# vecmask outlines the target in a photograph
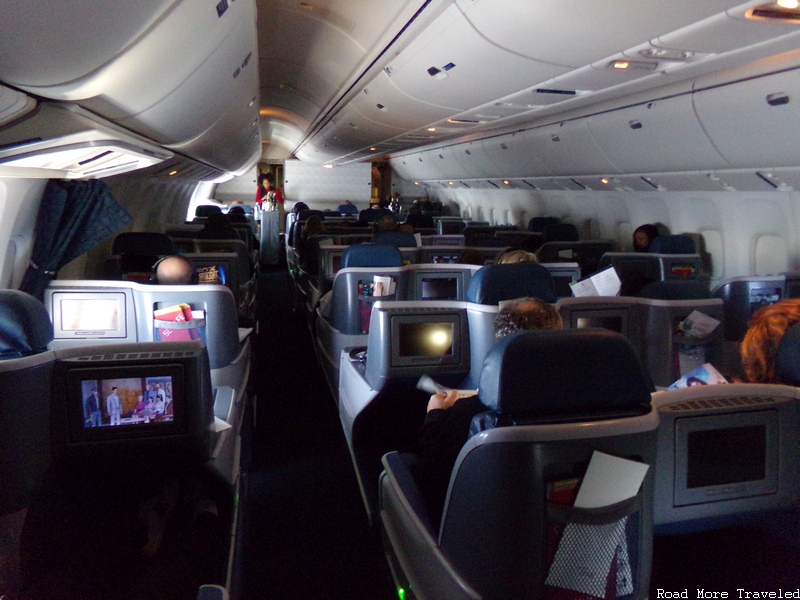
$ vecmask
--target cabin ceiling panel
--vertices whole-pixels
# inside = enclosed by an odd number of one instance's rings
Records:
[[[576,68],[595,61],[600,56],[610,56],[624,49],[686,26],[740,4],[739,0],[672,0],[666,3],[661,0],[642,0],[636,3],[625,0],[607,0],[599,4],[591,0],[574,0],[567,8],[562,0],[537,0],[533,2],[521,2],[517,0],[457,0],[467,19],[480,34],[500,48],[537,61]],[[574,19],[564,14],[567,10],[576,15]]]
[[[724,168],[729,166],[708,138],[695,115],[690,95],[683,95],[627,108],[627,109],[602,113],[588,118],[588,124],[597,145],[620,172],[680,171],[690,170],[699,166],[707,169]]]
[[[266,106],[276,106],[294,109],[295,96],[304,104],[313,106],[313,110],[302,114],[310,121],[314,120],[325,105],[335,96],[352,72],[353,68],[364,60],[366,50],[327,20],[313,18],[295,11],[276,10],[259,13],[260,36],[259,41],[259,58],[264,61],[263,70],[266,75],[262,80],[261,105]]]
[[[735,167],[745,167],[753,162],[754,145],[758,146],[758,159],[760,163],[776,167],[797,166],[800,162],[800,138],[797,134],[797,124],[800,119],[800,69],[788,71],[699,92],[694,95],[694,106],[705,130],[722,155]]]

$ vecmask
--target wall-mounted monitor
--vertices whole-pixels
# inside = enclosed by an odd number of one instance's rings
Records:
[[[365,376],[372,389],[381,389],[386,378],[399,377],[415,378],[423,375],[449,374],[460,381],[469,370],[469,337],[466,310],[460,307],[452,306],[408,307],[407,303],[379,302],[373,308],[368,344],[368,357]]]
[[[724,310],[724,335],[726,340],[733,341],[738,341],[743,338],[752,314],[761,307],[772,304],[787,296],[785,292],[786,279],[784,275],[774,276],[743,277],[733,278],[723,282],[712,291],[714,296],[723,300]]]
[[[438,365],[459,362],[457,336],[458,319],[447,315],[433,317],[427,317],[422,320],[416,317],[404,316],[396,316],[392,318],[392,344],[391,363],[392,367],[413,366],[424,364],[433,364]]]
[[[459,278],[457,273],[451,274],[419,274],[418,283],[418,294],[420,300],[459,300]]]
[[[694,417],[678,419],[675,424],[675,506],[712,502],[759,495],[774,494],[778,487],[779,459],[779,443],[778,410],[759,411]]]
[[[569,328],[573,329],[596,328],[601,328],[616,332],[628,338],[629,330],[629,323],[630,317],[629,310],[613,308],[614,309],[584,310],[573,310],[570,315]]]
[[[323,255],[322,262],[322,266],[325,278],[332,281],[335,277],[341,267],[341,258],[344,251],[344,246],[343,248],[331,249],[326,248],[320,249]]]
[[[643,357],[641,334],[642,329],[638,299],[625,297],[579,297],[575,298],[560,298],[556,304],[556,308],[563,319],[563,329],[601,328],[610,330],[621,334],[631,342],[639,356]]]
[[[128,335],[127,325],[126,296],[124,292],[65,292],[52,292],[50,303],[51,313],[54,329],[54,339],[59,340],[90,339],[113,339],[124,340]]]
[[[118,452],[137,455],[145,462],[159,461],[165,464],[180,457],[195,456],[200,460],[207,459],[210,426],[213,420],[212,397],[208,356],[204,345],[200,342],[173,342],[168,345],[156,343],[125,344],[57,350],[51,398],[51,429],[55,453],[70,456],[109,456]],[[144,454],[156,448],[160,449],[157,457]]]
[[[581,269],[577,262],[565,262],[563,263],[542,263],[542,266],[546,267],[553,278],[556,294],[560,298],[572,296],[572,290],[569,284],[579,281],[581,277]]]
[[[658,443],[653,518],[658,531],[666,533],[682,532],[728,526],[733,522],[776,511],[796,508],[800,487],[800,455],[796,452],[800,441],[797,389],[789,386],[745,384],[721,384],[691,387],[654,393],[652,403],[659,413]]]

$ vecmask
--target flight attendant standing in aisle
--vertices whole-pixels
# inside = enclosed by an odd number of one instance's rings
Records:
[[[284,198],[280,189],[275,186],[275,177],[273,173],[267,173],[259,176],[259,183],[256,196],[256,205],[262,210],[277,210],[279,213],[279,222],[281,231],[283,231],[283,225],[285,217],[284,208]]]

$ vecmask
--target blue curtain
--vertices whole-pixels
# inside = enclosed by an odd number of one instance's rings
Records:
[[[103,241],[131,221],[131,216],[118,205],[106,184],[99,180],[77,181],[50,180],[44,191],[36,222],[34,245],[29,266],[19,289],[41,300],[45,288],[61,267]]]

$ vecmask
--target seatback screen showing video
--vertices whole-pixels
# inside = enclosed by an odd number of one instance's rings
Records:
[[[175,419],[174,388],[172,375],[157,376],[99,379],[82,379],[80,384],[83,421],[83,428],[124,427],[131,427],[143,425],[170,423]]]

